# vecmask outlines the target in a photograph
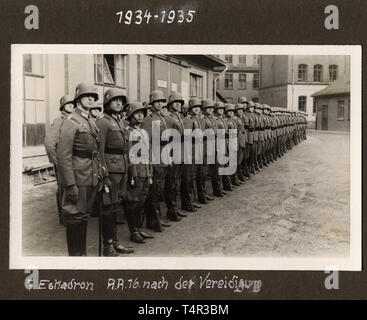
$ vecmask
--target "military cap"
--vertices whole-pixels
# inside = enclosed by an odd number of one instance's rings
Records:
[[[254,102],[250,100],[249,102],[248,100],[248,103],[247,108],[254,107],[255,107],[255,103]]]
[[[119,97],[121,97],[123,100],[123,104],[126,104],[127,101],[126,92],[124,89],[116,88],[111,88],[107,90],[104,95],[104,103],[102,104],[106,105],[113,99]]]
[[[59,110],[62,111],[64,106],[69,103],[73,103],[74,105],[74,96],[73,96],[69,94],[68,94],[64,96],[60,99],[60,105]]]
[[[202,101],[202,107],[203,109],[211,107],[212,108],[214,108],[214,101],[210,99],[205,99],[203,100]]]
[[[225,105],[225,112],[234,111],[236,110],[235,105],[230,103],[226,104]]]
[[[239,97],[238,102],[241,104],[248,103],[248,102],[246,97]]]
[[[215,104],[215,110],[221,109],[225,109],[224,103],[220,101],[217,101]]]
[[[189,105],[188,108],[190,109],[194,107],[202,107],[202,103],[200,99],[196,97],[195,98],[191,98],[189,101]]]
[[[162,101],[166,102],[166,98],[164,96],[163,92],[160,90],[156,90],[151,92],[150,97],[149,104],[153,104],[153,103],[158,101]]]
[[[103,107],[101,103],[97,101],[95,101],[93,105],[90,109],[91,110],[95,109],[99,109],[101,112],[103,109]]]
[[[76,86],[74,102],[75,101],[79,99],[78,98],[82,97],[84,95],[93,95],[96,101],[97,99],[98,101],[98,92],[97,88],[93,85],[88,83],[80,83]]]
[[[128,120],[136,111],[142,110],[146,115],[146,110],[147,110],[145,106],[140,102],[131,102],[127,108],[127,112],[126,116]]]
[[[183,105],[184,104],[184,100],[182,94],[177,92],[176,93],[172,93],[169,97],[168,101],[168,105],[169,105],[174,102],[179,102]]]
[[[245,103],[239,103],[235,105],[235,109],[238,110],[242,109],[243,110],[247,109],[245,108],[247,107],[243,104]]]

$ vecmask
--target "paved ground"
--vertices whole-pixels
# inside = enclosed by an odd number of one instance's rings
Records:
[[[126,224],[119,226],[119,233],[122,243],[132,245],[136,248],[135,256],[295,256],[343,256],[349,253],[349,135],[312,132],[308,132],[308,139],[292,149],[286,155],[252,178],[234,192],[219,200],[218,198],[195,213],[179,222],[175,222],[162,233],[154,233],[155,238],[148,240],[146,244],[137,244],[129,242]],[[65,229],[58,224],[54,198],[55,184],[51,183],[35,187],[24,187],[23,196],[23,255],[66,255]],[[89,223],[88,236],[88,255],[97,255],[97,218],[92,218]]]

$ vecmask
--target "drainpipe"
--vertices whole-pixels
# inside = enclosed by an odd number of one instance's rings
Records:
[[[225,68],[221,73],[219,73],[217,77],[215,77],[213,81],[214,81],[214,87],[213,85],[214,90],[213,88],[214,94],[213,99],[215,102],[216,98],[216,80],[220,78],[222,74],[223,74],[228,70],[228,66],[226,63]]]

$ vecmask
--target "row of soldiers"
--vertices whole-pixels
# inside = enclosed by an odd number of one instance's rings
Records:
[[[187,212],[193,212],[215,198],[208,194],[206,182],[210,178],[214,197],[222,197],[236,188],[301,141],[306,138],[306,114],[290,112],[286,110],[248,101],[245,97],[241,97],[238,104],[226,104],[206,99],[192,98],[186,106],[181,93],[172,93],[167,100],[162,91],[156,90],[152,92],[148,103],[130,102],[124,90],[116,88],[109,89],[104,93],[103,106],[96,104],[99,97],[96,86],[83,82],[76,87],[75,96],[66,95],[60,101],[60,117],[55,120],[45,140],[45,145],[50,161],[54,164],[58,183],[57,199],[60,219],[66,227],[66,237],[69,256],[86,256],[86,235],[89,215],[98,204],[104,256],[114,256],[133,252],[134,248],[120,245],[117,235],[117,214],[122,204],[130,233],[130,240],[137,243],[145,243],[147,239],[155,237],[143,228],[145,220],[147,228],[159,233],[171,225],[163,219],[161,202],[165,200],[167,207],[166,218],[171,221],[178,221],[187,216]],[[166,129],[177,129],[183,138],[185,129],[199,130],[212,129],[215,133],[220,129],[226,130],[225,142],[228,146],[230,129],[237,129],[237,165],[235,173],[228,176],[218,174],[222,165],[216,159],[214,164],[202,163],[196,165],[194,156],[191,163],[184,163],[184,139],[182,139],[181,163],[144,163],[134,164],[129,157],[129,151],[138,141],[146,141],[145,132],[150,136],[147,143],[152,144],[153,122],[159,122],[161,133]],[[181,210],[178,209],[178,195],[181,199]],[[169,142],[161,141],[161,147]],[[192,147],[194,155],[195,142]]]

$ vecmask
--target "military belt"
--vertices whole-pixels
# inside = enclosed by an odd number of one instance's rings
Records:
[[[73,152],[73,156],[75,156],[81,158],[93,159],[93,152],[86,151],[82,150],[75,150],[74,148]]]
[[[255,128],[249,128],[250,133],[251,132],[254,132],[255,130]]]
[[[127,151],[125,149],[121,150],[122,149],[110,148],[105,148],[105,153],[108,154],[114,154],[116,155],[123,154]]]

